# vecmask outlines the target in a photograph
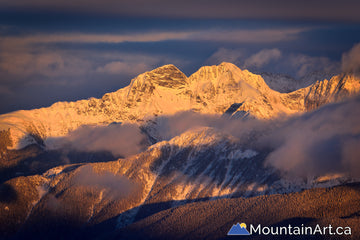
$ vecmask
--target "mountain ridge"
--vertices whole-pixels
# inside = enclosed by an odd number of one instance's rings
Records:
[[[51,169],[40,175],[12,178],[0,187],[0,194],[7,194],[12,193],[14,199],[0,202],[0,236],[17,232],[21,234],[34,234],[32,229],[42,229],[45,236],[52,235],[53,231],[61,236],[74,229],[81,231],[103,224],[107,224],[108,231],[98,231],[97,234],[115,233],[125,227],[152,216],[155,217],[164,210],[173,209],[185,204],[193,204],[212,201],[231,201],[225,199],[251,199],[255,196],[264,195],[261,199],[278,198],[284,193],[298,192],[310,188],[332,187],[344,183],[345,178],[341,176],[333,179],[316,179],[284,178],[273,168],[263,165],[265,154],[242,146],[231,136],[211,128],[199,128],[194,130],[188,131],[167,141],[162,141],[148,147],[145,151],[129,157],[107,162],[62,165]],[[328,191],[319,189],[309,191]]]
[[[208,114],[222,115],[235,103],[240,106],[232,113],[233,117],[248,115],[260,119],[267,119],[274,118],[280,115],[289,115],[315,109],[323,104],[340,100],[348,96],[356,94],[360,91],[360,80],[354,76],[340,75],[334,77],[330,80],[319,81],[312,85],[289,93],[280,93],[270,89],[262,77],[246,70],[242,70],[233,64],[224,62],[216,66],[204,66],[188,77],[173,65],[169,64],[144,73],[134,78],[128,86],[111,93],[106,93],[99,99],[91,98],[74,102],[57,102],[49,107],[31,110],[22,110],[6,114],[0,115],[0,130],[10,129],[14,147],[18,149],[33,143],[37,143],[51,137],[63,136],[83,125],[105,125],[114,122],[127,122],[141,124],[148,119],[161,115],[169,115],[184,111],[191,111]]]

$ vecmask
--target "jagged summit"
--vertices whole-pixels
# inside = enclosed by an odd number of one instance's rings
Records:
[[[51,137],[63,136],[83,125],[89,125],[108,124],[114,122],[129,122],[141,124],[147,119],[163,115],[171,115],[183,111],[191,111],[208,114],[221,114],[232,112],[230,117],[249,116],[256,118],[265,119],[302,112],[316,108],[324,104],[356,94],[360,91],[360,80],[355,76],[346,75],[336,76],[329,80],[320,81],[308,87],[289,93],[280,93],[269,88],[261,76],[239,68],[231,63],[224,62],[219,65],[201,67],[200,69],[188,77],[173,65],[169,64],[141,74],[133,79],[130,85],[115,92],[105,94],[101,99],[91,98],[87,100],[81,100],[74,102],[57,102],[50,107],[26,111],[18,111],[0,116],[0,130],[10,129],[15,148],[21,148],[29,144]]]
[[[170,65],[165,65],[148,72],[146,72],[133,79],[130,84],[131,90],[133,89],[143,91],[147,88],[153,88],[157,85],[158,86],[170,88],[178,88],[183,86],[187,84],[187,79],[186,75],[173,65],[169,64]]]

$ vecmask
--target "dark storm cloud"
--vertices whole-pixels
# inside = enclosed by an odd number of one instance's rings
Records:
[[[312,1],[282,0],[275,0],[271,1],[265,0],[255,0],[251,1],[243,0],[199,0],[195,1],[191,0],[176,1],[160,0],[146,1],[148,0],[121,0],[123,1],[111,0],[100,1],[92,0],[62,1],[58,0],[51,1],[43,0],[35,0],[31,1],[23,0],[1,0],[0,3],[3,9],[33,10],[82,12],[104,14],[113,14],[125,16],[144,17],[196,18],[245,18],[252,19],[256,18],[271,19],[303,19],[360,21],[360,16],[358,12],[360,5],[359,1],[355,0],[345,0],[341,1],[335,0],[316,0]]]

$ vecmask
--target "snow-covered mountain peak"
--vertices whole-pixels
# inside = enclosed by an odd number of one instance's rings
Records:
[[[189,77],[189,82],[196,85],[209,84],[211,83],[215,89],[227,87],[229,88],[233,88],[245,83],[256,89],[262,88],[267,89],[268,87],[262,77],[258,75],[252,73],[247,70],[242,70],[235,65],[231,63],[224,62],[219,65],[207,66],[202,67],[196,72]]]

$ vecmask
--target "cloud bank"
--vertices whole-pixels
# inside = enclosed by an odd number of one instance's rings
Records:
[[[317,176],[330,173],[345,173],[350,174],[355,177],[360,177],[360,163],[358,158],[360,154],[360,97],[345,102],[324,106],[316,111],[291,120],[287,122],[280,128],[276,129],[259,141],[264,146],[268,147],[272,150],[267,159],[267,163],[281,170],[294,174],[302,176]]]
[[[51,144],[57,147],[62,146],[70,147],[76,150],[90,152],[105,151],[109,151],[116,157],[126,157],[137,153],[144,149],[147,145],[147,139],[141,132],[138,126],[134,124],[111,124],[107,126],[84,126],[72,132],[70,132],[68,136],[58,139],[54,139]]]
[[[237,138],[239,143],[246,147],[255,147],[255,140],[258,136],[262,136],[283,121],[266,121],[250,118],[246,120],[232,119],[226,115],[202,114],[188,111],[186,112],[180,112],[171,116],[165,116],[157,117],[155,126],[158,137],[162,140],[169,140],[189,130],[204,127],[209,127],[214,128],[228,135],[231,135]]]
[[[101,190],[105,191],[106,196],[107,200],[109,198],[116,200],[123,198],[127,196],[137,188],[136,184],[126,177],[121,175],[117,175],[111,172],[103,171],[101,173],[97,173],[91,165],[85,165],[78,170],[72,179],[73,183],[79,186],[92,187],[98,188]]]

